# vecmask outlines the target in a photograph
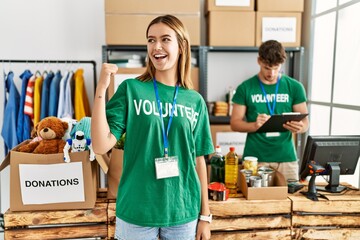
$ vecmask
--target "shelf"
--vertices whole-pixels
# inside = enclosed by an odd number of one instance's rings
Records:
[[[220,46],[208,46],[207,49],[207,51],[218,52],[258,52],[259,48],[257,47],[242,47]],[[289,47],[285,48],[286,53],[287,52],[299,52],[303,51],[304,48],[302,47]]]
[[[209,116],[210,124],[230,124],[230,116],[215,116],[211,115]]]

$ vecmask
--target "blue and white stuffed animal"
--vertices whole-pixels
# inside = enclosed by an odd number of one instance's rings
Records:
[[[89,117],[84,117],[74,125],[72,129],[70,134],[71,138],[66,140],[66,144],[63,151],[64,153],[64,160],[66,163],[70,162],[69,150],[71,149],[71,152],[78,152],[88,150],[90,150],[90,161],[93,161],[95,158],[95,154],[93,151],[91,141],[91,131],[90,133],[91,125],[91,118]]]

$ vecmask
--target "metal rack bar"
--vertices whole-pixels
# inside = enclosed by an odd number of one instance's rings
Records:
[[[97,75],[96,70],[96,62],[92,60],[30,60],[4,59],[0,59],[0,62],[3,63],[45,63],[61,63],[59,64],[68,63],[89,64],[92,64],[93,66],[93,77],[94,95],[95,93],[97,81],[96,78]]]

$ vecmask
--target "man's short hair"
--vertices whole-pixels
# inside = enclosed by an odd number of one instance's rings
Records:
[[[261,61],[262,62],[267,65],[272,66],[281,64],[285,62],[286,58],[286,53],[284,48],[281,43],[275,40],[269,40],[265,42],[260,45],[259,50],[259,57]]]

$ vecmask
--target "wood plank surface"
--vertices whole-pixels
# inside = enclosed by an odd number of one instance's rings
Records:
[[[110,202],[108,205],[107,213],[108,217],[108,221],[109,225],[111,223],[115,224],[116,220],[116,203],[114,202]]]
[[[115,230],[115,224],[108,224],[108,239],[112,239],[114,238]]]
[[[291,220],[290,215],[266,215],[264,216],[251,216],[232,218],[214,218],[210,226],[212,231],[216,231],[220,230],[224,231],[233,230],[244,230],[261,229],[284,228],[291,228]]]
[[[107,207],[108,203],[97,202],[93,209],[77,210],[40,211],[26,212],[12,212],[8,210],[4,215],[4,220],[5,228],[21,227],[26,226],[53,225],[51,224],[63,224],[86,223],[92,223],[107,222]]]
[[[58,227],[34,228],[30,229],[24,228],[5,230],[4,235],[6,240],[10,239],[33,240],[48,240],[63,239],[86,238],[92,238],[96,237],[107,238],[107,224],[93,224],[91,225],[76,226]]]
[[[291,214],[291,202],[289,199],[279,200],[247,200],[244,198],[230,198],[226,201],[213,201],[209,200],[209,204],[211,213],[215,216],[220,217],[236,216],[251,215],[276,214]]]
[[[305,226],[328,226],[349,227],[360,227],[360,214],[356,215],[293,215],[292,218],[292,226],[294,227]]]
[[[360,213],[360,200],[331,200],[331,201],[324,199],[319,199],[319,201],[314,201],[310,200],[303,196],[289,196],[292,202],[292,211],[295,212],[321,213]]]
[[[244,239],[249,240],[247,239],[256,240],[290,240],[291,238],[291,233],[290,229],[280,229],[278,230],[274,230],[252,231],[245,231],[223,232],[212,232],[211,236],[211,240],[235,240]]]
[[[325,240],[359,240],[360,238],[360,229],[358,228],[351,228],[329,229],[304,229],[294,228],[293,231],[293,239],[300,240],[320,240],[318,239]]]

